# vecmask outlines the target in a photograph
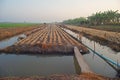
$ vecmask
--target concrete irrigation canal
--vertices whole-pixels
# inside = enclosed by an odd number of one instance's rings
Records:
[[[82,41],[82,37],[84,38],[79,32],[79,34],[66,28],[62,25],[58,24],[45,24],[35,27],[37,28],[32,28],[32,30],[27,31],[24,33],[20,35],[18,35],[0,42],[0,77],[4,77],[0,79],[4,80],[8,79],[12,79],[16,80],[21,78],[19,77],[24,77],[21,79],[26,79],[27,75],[29,78],[28,80],[34,80],[38,78],[39,80],[51,79],[68,80],[73,79],[77,80],[82,79],[99,80],[114,79],[119,80],[120,69],[120,65],[119,62],[112,59],[106,56],[102,55],[98,52],[96,51],[88,45]],[[100,72],[95,71],[91,65],[93,63],[94,63],[94,67],[97,63],[98,62],[95,62],[90,59],[92,62],[89,63],[89,60],[86,59],[85,55],[89,55],[88,59],[90,57],[91,51],[94,55],[95,53],[96,60],[103,61],[104,64],[107,65],[108,69],[112,69],[111,70],[107,72],[113,72],[115,73],[107,74],[99,74]],[[34,76],[32,75],[43,76],[48,76],[50,77],[32,77],[31,79],[29,76]],[[58,74],[58,75],[49,76],[50,74]],[[16,77],[14,78],[3,78],[5,77]],[[99,69],[99,66],[98,68],[95,69]]]

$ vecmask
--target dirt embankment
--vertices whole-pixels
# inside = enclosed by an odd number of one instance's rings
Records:
[[[120,50],[120,32],[113,32],[100,30],[88,28],[86,28],[75,26],[67,25],[66,27],[71,30],[78,33],[78,32],[82,33],[87,37],[94,40],[98,41],[103,44],[107,45],[113,49],[114,50],[119,52]]]
[[[54,75],[51,75],[46,77],[44,76],[38,76],[24,77],[10,77],[0,78],[0,80],[119,80],[119,78],[109,78],[98,75],[91,73],[83,73],[80,75],[56,75],[58,74]]]
[[[1,40],[14,36],[24,32],[27,31],[37,28],[35,27],[31,27],[33,26],[29,27],[25,27],[11,28],[0,28],[0,40]]]

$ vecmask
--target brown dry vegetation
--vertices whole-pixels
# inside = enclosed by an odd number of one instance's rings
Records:
[[[90,73],[83,73],[79,75],[64,75],[66,74],[60,75],[56,75],[58,74],[47,76],[48,77],[42,76],[38,76],[24,77],[10,77],[0,78],[0,80],[120,80],[119,78],[109,78],[101,76],[96,74]]]
[[[15,28],[17,27],[13,28],[0,28],[0,40],[2,40],[13,36],[17,35],[26,31],[32,30],[33,29],[37,27],[31,27],[33,26],[29,27],[21,27]]]
[[[109,46],[114,50],[116,51],[120,51],[120,32],[113,32],[107,31],[99,30],[88,28],[81,27],[68,25],[66,27],[71,30],[75,31],[76,32],[80,32],[84,34],[86,35],[84,36],[88,36],[87,37],[98,41],[99,40]]]
[[[49,25],[45,25],[41,27],[37,27],[39,28],[33,30],[26,33],[27,37],[26,38],[19,41],[12,46],[6,48],[0,51],[4,52],[8,52],[27,53],[27,52],[32,53],[56,53],[54,52],[59,53],[73,53],[73,47],[76,46],[80,49],[82,49],[83,53],[88,52],[87,48],[85,47],[80,43],[74,39],[67,33],[61,29],[58,25],[48,24]]]

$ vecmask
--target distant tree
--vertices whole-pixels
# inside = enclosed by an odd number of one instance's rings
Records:
[[[63,21],[63,23],[67,24],[78,25],[83,25],[88,24],[88,20],[86,18],[82,17],[79,18],[71,19]]]
[[[91,25],[99,25],[103,24],[107,25],[114,24],[120,24],[120,12],[119,14],[117,9],[116,11],[108,10],[110,11],[105,11],[101,13],[102,12],[98,12],[90,16],[88,16],[88,20]]]
[[[66,20],[62,22],[66,24],[79,25],[117,25],[115,24],[120,25],[120,12],[119,14],[117,9],[116,11],[108,10],[110,11],[98,12],[94,13],[96,14],[92,14],[92,15],[87,17],[87,19],[83,17],[72,19]]]

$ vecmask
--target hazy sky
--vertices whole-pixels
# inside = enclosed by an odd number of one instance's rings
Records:
[[[0,22],[25,22],[23,21],[30,22],[50,22],[61,21],[67,19],[81,17],[81,16],[86,17],[92,14],[93,13],[100,11],[113,10],[119,10],[120,12],[120,0],[0,0]]]

